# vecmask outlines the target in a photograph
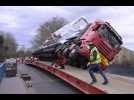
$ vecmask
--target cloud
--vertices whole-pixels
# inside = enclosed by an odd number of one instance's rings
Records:
[[[110,22],[110,23],[121,36],[123,37],[124,45],[125,46],[134,50],[134,46],[132,46],[134,34],[133,36],[134,28],[133,29],[134,24],[134,15],[133,10],[134,12],[134,7],[128,6],[104,6],[1,6],[0,9],[0,30],[10,31],[15,37],[19,44],[23,44],[27,47],[31,46],[30,42],[33,37],[37,34],[36,30],[38,29],[39,25],[49,20],[53,17],[56,16],[60,16],[65,18],[69,21],[71,21],[81,16],[85,16],[88,20],[89,22],[93,22],[96,19],[102,19],[102,20]]]
[[[19,26],[17,22],[16,17],[12,15],[2,14],[0,14],[0,19],[1,21],[0,22],[1,28],[8,29],[6,28],[11,28],[9,29],[14,28],[20,27]]]

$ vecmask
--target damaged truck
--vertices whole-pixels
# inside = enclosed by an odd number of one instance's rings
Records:
[[[110,24],[110,23],[100,20],[95,20],[94,22],[90,23],[83,17],[80,17],[80,18],[64,26],[55,32],[51,34],[51,35],[43,44],[39,49],[33,52],[33,56],[45,61],[47,60],[52,61],[55,59],[59,51],[62,51],[61,54],[62,55],[67,59],[68,59],[68,64],[85,69],[86,69],[86,65],[88,61],[89,53],[90,53],[89,48],[87,48],[88,43],[92,42],[98,49],[103,57],[105,59],[109,62],[113,60],[116,54],[118,54],[121,49],[121,45],[123,44],[122,38],[117,32]],[[105,71],[106,68],[102,60],[102,65]]]

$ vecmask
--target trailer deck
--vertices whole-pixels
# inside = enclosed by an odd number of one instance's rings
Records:
[[[114,75],[109,73],[107,73],[108,78],[110,83],[106,85],[102,85],[103,80],[101,76],[98,74],[96,74],[96,76],[98,80],[98,82],[92,85],[90,84],[91,80],[91,79],[87,70],[83,70],[79,68],[74,67],[67,65],[66,64],[65,69],[61,69],[53,68],[51,65],[50,67],[51,63],[52,62],[46,62],[40,61],[31,63],[32,65],[36,65],[36,66],[46,70],[57,76],[62,79],[69,83],[75,87],[83,92],[88,94],[92,93],[94,94],[95,92],[95,94],[99,93],[100,95],[100,93],[117,94],[133,94],[134,92],[134,88],[133,83],[134,85],[134,79],[132,78],[122,76],[118,75]]]

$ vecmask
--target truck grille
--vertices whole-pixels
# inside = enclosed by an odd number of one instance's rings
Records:
[[[95,39],[95,44],[98,48],[99,50],[100,51],[105,55],[107,59],[111,60],[113,55],[113,53],[111,49],[110,48],[106,48],[106,45],[102,40],[98,39],[96,41]]]

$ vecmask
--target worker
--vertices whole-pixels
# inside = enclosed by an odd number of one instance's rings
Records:
[[[95,71],[95,73],[99,72],[104,79],[104,82],[101,84],[105,84],[104,85],[108,83],[108,80],[105,74],[104,74],[102,69],[101,68],[101,63],[100,65],[101,61],[101,57],[100,54],[98,50],[91,41],[88,46],[90,47],[88,48],[92,51],[90,51],[89,63],[87,65],[89,72],[90,75],[92,79],[91,85],[92,84],[96,82],[97,82],[96,78],[94,74]]]
[[[61,50],[59,51],[57,57],[58,55],[57,64],[60,65],[56,68],[65,69],[65,65],[67,62],[67,58],[63,55],[63,51]]]
[[[107,58],[100,53],[101,59],[101,68],[102,70],[106,70],[109,65],[109,62]]]
[[[52,63],[51,66],[56,67],[61,69],[65,69],[65,65],[67,61],[66,57],[63,55],[62,49],[58,49],[58,51],[56,53],[55,59]]]

